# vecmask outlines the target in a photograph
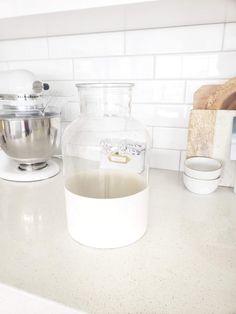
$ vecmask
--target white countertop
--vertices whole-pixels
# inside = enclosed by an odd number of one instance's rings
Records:
[[[119,249],[103,250],[84,247],[72,240],[67,234],[62,175],[36,183],[16,183],[0,180],[0,282],[89,313],[114,314],[227,314],[236,313],[236,195],[228,188],[219,188],[217,192],[207,196],[194,195],[183,188],[181,175],[176,172],[159,170],[152,170],[150,176],[151,195],[150,210],[150,221],[148,230],[144,237],[133,245]]]

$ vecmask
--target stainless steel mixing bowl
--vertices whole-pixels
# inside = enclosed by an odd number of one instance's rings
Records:
[[[41,169],[47,166],[46,162],[53,154],[56,148],[58,148],[60,141],[60,114],[51,112],[47,112],[43,115],[39,112],[19,112],[17,113],[8,113],[0,114],[0,146],[7,155],[17,161],[18,161],[20,170],[36,170]]]

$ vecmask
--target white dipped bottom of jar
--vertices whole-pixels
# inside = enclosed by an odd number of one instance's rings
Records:
[[[149,191],[144,178],[140,175],[132,172],[112,170],[91,170],[93,171],[83,172],[78,175],[67,178],[65,185],[66,207],[68,228],[69,232],[73,239],[85,245],[98,248],[114,248],[128,245],[136,241],[143,236],[146,230],[148,221],[148,207]]]

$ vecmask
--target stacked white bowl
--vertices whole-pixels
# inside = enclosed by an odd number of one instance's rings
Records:
[[[215,191],[219,185],[222,168],[222,163],[218,160],[212,158],[204,157],[191,157],[185,160],[184,168],[183,181],[186,188],[190,191],[194,193],[201,194],[209,194]]]

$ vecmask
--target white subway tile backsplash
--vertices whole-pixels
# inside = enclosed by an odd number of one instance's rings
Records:
[[[224,82],[224,80],[188,80],[186,84],[186,90],[185,99],[185,103],[190,104],[192,104],[193,100],[193,96],[197,89],[199,88],[203,85],[219,84],[223,84]]]
[[[153,57],[145,56],[140,56],[138,57],[124,57],[102,58],[78,59],[74,62],[75,79],[82,80],[99,80],[120,79],[118,80],[127,79],[149,79],[153,78]]]
[[[152,80],[148,81],[136,81],[135,84],[133,99],[133,102],[140,103],[183,103],[184,99],[185,82],[180,80],[171,80],[155,81]]]
[[[36,38],[32,39],[24,39],[12,40],[0,41],[0,61],[17,60],[24,60],[39,59],[43,59],[48,58],[48,52],[47,39],[45,38]]]
[[[217,78],[229,78],[233,76],[236,76],[236,66],[234,66],[236,63],[236,52],[228,52],[226,53],[222,53],[215,55],[210,56],[209,59],[209,72],[208,77]]]
[[[150,154],[150,167],[153,168],[167,169],[174,170],[179,170],[180,156],[180,152],[176,150],[156,149],[151,149]]]
[[[145,104],[132,104],[132,116],[146,125],[150,126],[169,127],[188,127],[189,114],[191,107],[187,105],[167,105]]]
[[[208,79],[221,78],[225,78],[230,77],[236,75],[236,67],[231,66],[236,63],[236,52],[218,52],[216,53],[205,53],[173,55],[156,56],[155,74],[155,78],[160,79],[180,79],[178,78],[186,79],[195,78],[203,79],[210,78]]]
[[[236,50],[236,23],[229,23],[225,25],[225,29],[224,44],[224,50]]]
[[[69,58],[80,57],[103,56],[122,55],[124,52],[124,32],[115,32],[113,33],[108,33],[88,34],[68,36],[52,37],[48,37],[49,53],[49,58]]]
[[[0,62],[0,71],[3,71],[8,70],[8,64],[5,62]]]
[[[127,32],[126,37],[126,54],[146,54],[186,52],[217,51],[221,49],[223,37],[223,24],[213,24],[211,25],[187,26],[183,27],[167,28],[147,30],[131,31]]]
[[[75,86],[75,81],[47,81],[48,84],[49,82],[50,88],[50,94],[53,96],[66,96],[64,97],[78,96],[77,90]]]
[[[224,24],[214,24],[139,30],[135,31],[117,32],[62,36],[56,31],[59,37],[24,39],[0,41],[0,71],[11,69],[27,69],[35,73],[39,79],[49,82],[50,86],[49,94],[52,96],[51,101],[62,110],[62,128],[77,117],[80,111],[77,90],[75,86],[76,82],[118,81],[132,81],[136,84],[133,93],[132,116],[146,125],[151,139],[151,152],[150,157],[151,167],[183,171],[183,164],[186,154],[187,130],[190,110],[194,92],[202,85],[211,84],[221,84],[227,79],[236,75],[236,23],[225,23],[224,42],[223,41]]]
[[[196,54],[192,55],[187,55],[183,56],[183,62],[182,77],[193,78],[191,77],[198,78],[204,78],[209,76],[209,54],[200,54],[194,55]]]
[[[73,78],[73,69],[72,60],[40,60],[38,61],[21,61],[9,62],[9,68],[12,69],[25,69],[31,71],[37,75],[41,80],[72,80]]]
[[[184,150],[186,149],[187,139],[187,129],[181,128],[164,128],[154,127],[153,130],[153,147],[156,148],[169,149]]]
[[[155,63],[155,78],[159,79],[166,78],[170,78],[168,79],[175,78],[180,78],[182,75],[182,56],[180,55],[159,55],[161,56],[156,56]]]
[[[52,96],[51,95],[44,100],[51,106],[55,107],[57,111],[61,113],[61,120],[62,122],[67,121],[72,121],[73,119],[68,120],[67,118],[67,114],[64,109],[68,107],[68,103],[71,102],[71,97],[68,97]]]
[[[187,78],[225,78],[230,77],[236,75],[236,67],[231,65],[236,64],[236,52],[228,52],[226,53],[200,54],[195,55],[187,55],[183,56],[183,68],[182,77]]]

